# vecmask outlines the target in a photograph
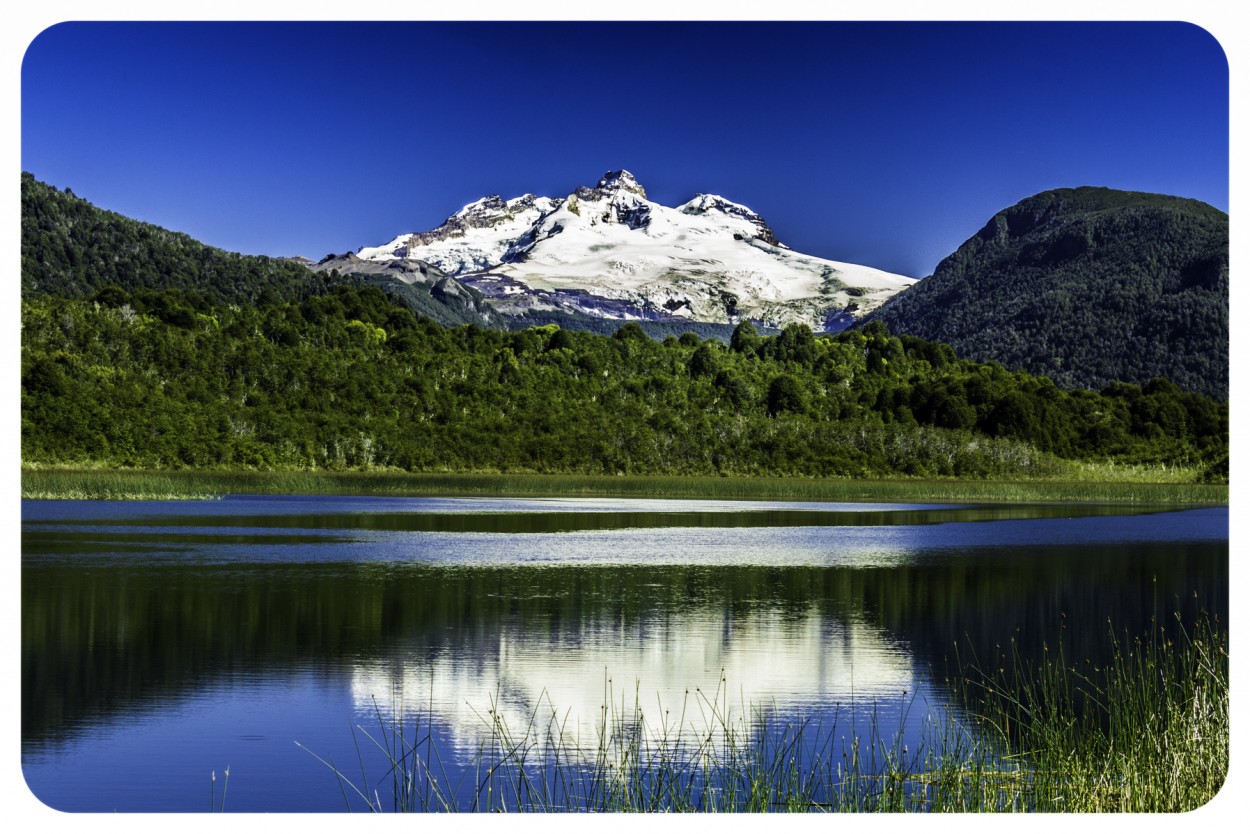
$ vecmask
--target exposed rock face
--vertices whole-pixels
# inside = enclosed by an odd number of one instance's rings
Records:
[[[549,210],[555,204],[548,198],[538,198],[531,194],[527,194],[506,202],[498,195],[493,195],[470,204],[451,216],[438,228],[429,232],[415,233],[408,237],[408,246],[414,247],[437,241],[464,236],[469,229],[490,229],[515,220],[520,216],[539,215]]]
[[[432,284],[447,277],[443,271],[429,264],[413,260],[363,260],[351,252],[340,255],[328,255],[310,268],[322,273],[336,270],[343,275],[386,275],[406,284]]]
[[[447,218],[438,228],[429,231],[402,235],[382,247],[366,247],[359,252],[360,257],[367,260],[400,259],[424,260],[439,267],[449,274],[461,274],[488,268],[500,262],[510,246],[511,240],[522,235],[540,218],[555,206],[557,201],[527,194],[507,201],[495,194],[471,203]]]
[[[599,191],[622,192],[632,193],[645,200],[647,196],[644,188],[629,171],[624,170],[608,171],[599,181],[596,187]]]
[[[504,320],[480,292],[465,285],[433,265],[412,259],[364,260],[351,252],[340,255],[328,255],[310,268],[319,272],[337,271],[341,276],[349,276],[381,289],[417,313],[449,326],[470,323],[495,327],[503,326]]]

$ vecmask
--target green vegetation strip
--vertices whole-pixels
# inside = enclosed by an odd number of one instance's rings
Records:
[[[979,502],[1108,502],[1142,504],[1227,504],[1228,485],[1136,482],[1128,479],[1137,472],[1120,473],[1126,480],[1030,481],[916,480],[658,476],[615,476],[463,473],[158,471],[86,469],[22,469],[21,484],[23,499],[204,499],[230,494],[429,496],[559,496],[820,501]]]
[[[285,304],[254,307],[214,306],[179,291],[101,291],[93,301],[46,297],[22,301],[22,460],[27,465],[159,470],[490,472],[603,475],[1020,480],[1118,480],[1098,475],[1098,469],[1140,470],[1144,481],[1223,483],[1228,478],[1228,406],[1157,379],[1140,386],[1116,383],[1098,391],[1062,390],[1052,380],[959,359],[947,346],[889,334],[881,324],[820,339],[800,324],[766,338],[743,322],[727,344],[689,334],[655,343],[633,322],[611,337],[562,330],[551,324],[513,333],[467,326],[448,329],[396,306],[376,288],[338,287],[331,293]]]

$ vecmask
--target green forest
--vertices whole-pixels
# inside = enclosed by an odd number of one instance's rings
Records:
[[[1166,377],[1183,389],[1227,400],[1229,383],[1229,215],[1199,201],[1163,195],[1085,187],[1042,192],[996,214],[985,227],[939,264],[934,274],[894,297],[869,317],[883,321],[892,331],[950,344],[960,356],[1050,376],[1063,386],[1099,388],[1115,380],[1146,384],[1154,377]]]
[[[1141,386],[1114,382],[1100,392],[1060,389],[1051,379],[958,359],[948,346],[890,334],[882,324],[819,339],[801,324],[764,337],[743,323],[728,344],[690,334],[654,341],[632,322],[608,336],[542,326],[511,332],[464,325],[451,329],[414,314],[371,286],[340,286],[307,298],[248,306],[214,303],[191,291],[108,288],[85,300],[51,296],[22,301],[22,449],[24,465],[79,464],[155,468],[398,468],[404,470],[737,475],[1014,477],[1060,473],[1063,460],[1159,463],[1192,468],[1208,481],[1227,479],[1228,406],[1158,379]]]

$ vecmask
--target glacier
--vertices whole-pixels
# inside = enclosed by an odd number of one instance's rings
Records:
[[[606,172],[593,188],[582,186],[561,199],[527,194],[506,201],[496,194],[467,204],[434,230],[400,235],[385,245],[361,248],[355,257],[368,262],[406,261],[429,265],[482,293],[500,313],[514,316],[537,312],[562,311],[604,318],[727,323],[750,321],[773,328],[799,321],[819,332],[837,332],[914,283],[915,279],[866,266],[829,260],[796,252],[781,242],[762,217],[747,207],[714,194],[701,194],[674,208],[648,200],[645,189],[628,170]]]

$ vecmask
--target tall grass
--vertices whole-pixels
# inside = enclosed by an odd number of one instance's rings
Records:
[[[377,811],[669,811],[1030,812],[1187,811],[1203,805],[1219,791],[1228,767],[1229,722],[1227,637],[1205,618],[1189,631],[1179,624],[1173,638],[1161,627],[1135,638],[1112,634],[1111,662],[1083,669],[1058,652],[1030,665],[1014,650],[1009,665],[988,670],[971,663],[957,679],[958,697],[971,711],[926,714],[919,739],[872,719],[863,735],[839,733],[838,715],[826,723],[789,719],[772,710],[731,708],[724,679],[715,693],[688,695],[676,716],[662,709],[647,716],[636,692],[632,707],[607,690],[592,738],[583,740],[545,699],[521,727],[509,726],[492,704],[482,716],[484,737],[468,767],[449,779],[435,748],[429,720],[407,729],[401,718],[376,710],[377,729],[358,728],[357,741],[377,748],[389,764],[387,772],[371,782],[361,754],[356,778],[326,759],[348,806]]]
[[[1138,473],[1143,480],[1124,479],[1122,472],[1113,479],[1000,481],[640,476],[296,471],[286,472],[229,471],[168,471],[85,469],[22,469],[22,497],[37,499],[162,499],[215,497],[227,494],[317,494],[405,496],[551,496],[695,498],[702,499],[762,499],[804,501],[995,502],[1086,502],[1210,504],[1228,502],[1228,485],[1147,481],[1148,473]]]
[[[1109,661],[1068,657],[1061,638],[1037,665],[1024,661],[1014,640],[1002,666],[986,672],[974,666],[963,678],[963,700],[970,705],[992,737],[1027,754],[1030,764],[1029,800],[1045,810],[1086,811],[1183,811],[1199,807],[1216,794],[1223,783],[1229,762],[1228,638],[1205,616],[1188,629],[1177,614],[1172,630],[1157,621],[1143,636],[1115,632],[1108,623]]]

